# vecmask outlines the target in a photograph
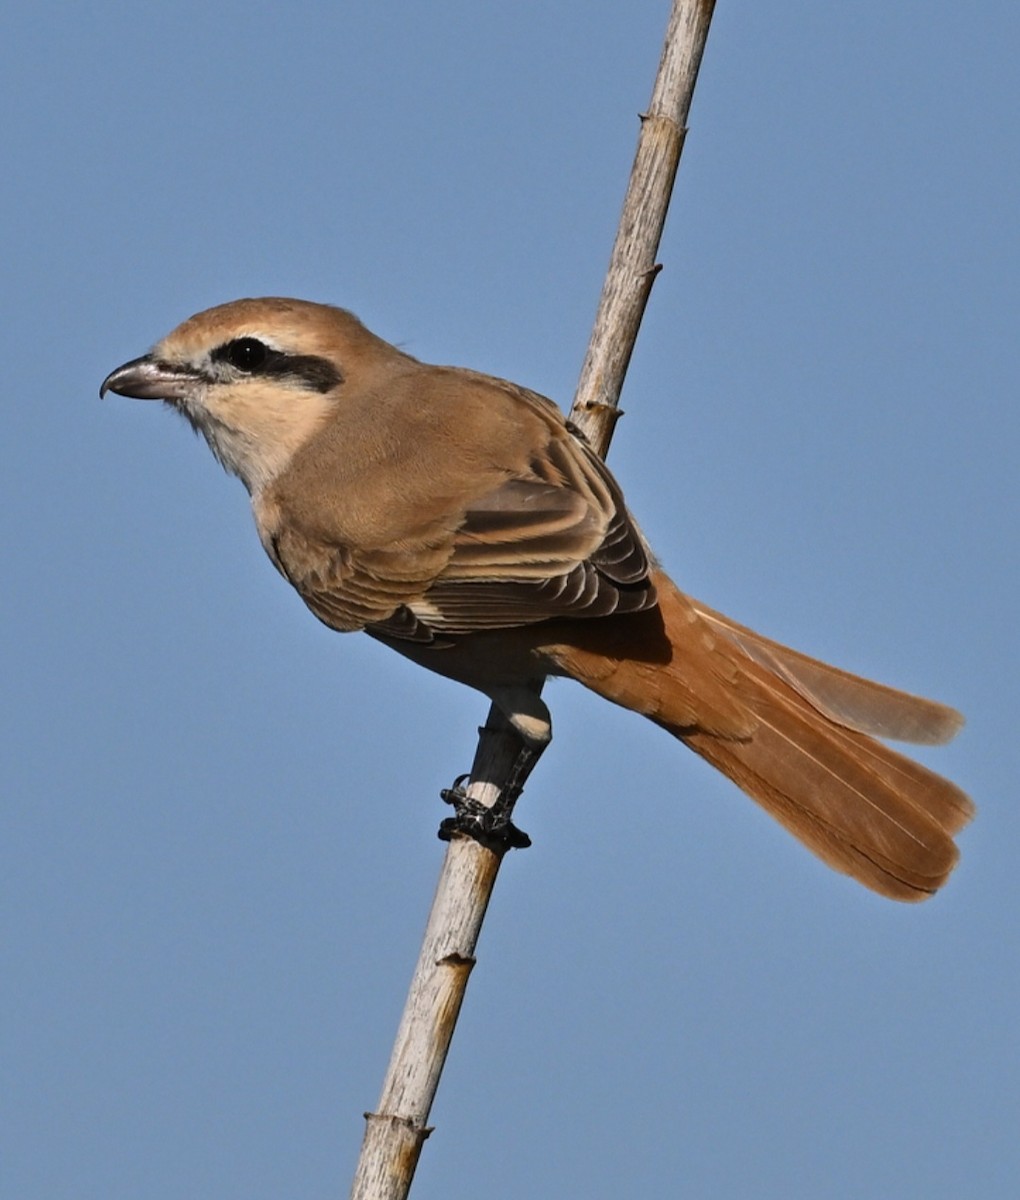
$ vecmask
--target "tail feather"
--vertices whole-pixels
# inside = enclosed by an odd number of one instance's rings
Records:
[[[764,637],[697,601],[690,601],[693,608],[712,628],[740,646],[746,654],[768,670],[784,679],[819,711],[837,723],[866,734],[917,744],[942,744],[951,740],[964,724],[963,715],[946,705],[900,691],[850,673]]]
[[[876,728],[912,731],[921,741],[944,740],[961,721],[952,710],[839,671],[765,639],[686,599],[664,575],[656,579],[663,632],[671,647],[670,655],[628,657],[620,638],[608,653],[590,643],[556,647],[551,654],[563,670],[610,700],[643,713],[687,745],[733,781],[827,863],[883,895],[902,900],[921,900],[937,891],[959,859],[953,836],[973,816],[973,804],[959,788],[868,735]],[[702,682],[711,696],[723,690],[742,717],[723,729],[714,713],[704,725],[692,711],[692,700]],[[831,702],[817,699],[817,681],[825,688],[831,679],[847,680],[837,714]],[[809,663],[808,684],[795,675]],[[701,619],[691,622],[692,608]]]
[[[839,728],[811,710],[804,700],[779,680],[758,679],[745,695],[760,725],[747,740],[724,740],[696,731],[664,725],[751,796],[826,862],[886,896],[905,900],[922,900],[942,886],[959,858],[952,834],[970,818],[970,800],[954,785],[861,734]]]

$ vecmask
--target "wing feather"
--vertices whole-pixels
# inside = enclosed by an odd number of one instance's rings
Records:
[[[452,635],[528,625],[555,618],[639,611],[653,606],[657,595],[649,577],[650,555],[610,472],[548,399],[514,385],[471,373],[440,369],[428,379],[478,391],[478,400],[510,417],[495,424],[492,444],[481,444],[455,422],[456,411],[443,417],[452,424],[440,440],[444,458],[423,472],[419,463],[409,487],[395,488],[380,474],[365,474],[360,487],[349,476],[350,437],[325,443],[326,469],[319,465],[319,479],[329,479],[328,465],[335,464],[337,490],[303,522],[294,518],[298,503],[308,501],[309,488],[276,488],[274,502],[290,507],[290,521],[277,520],[270,504],[263,500],[259,527],[270,555],[319,618],[338,630],[364,629],[393,638],[423,642]],[[409,420],[430,404],[433,415],[447,413],[448,401],[418,391]],[[344,533],[353,506],[358,515],[354,537]],[[357,535],[356,528],[379,527],[376,540]],[[449,457],[459,437],[462,466]],[[378,498],[366,509],[366,487]],[[391,505],[386,519],[379,520],[380,506]]]
[[[419,602],[408,605],[418,618],[439,633],[459,633],[518,626],[568,616],[590,617],[643,610],[655,604],[655,590],[649,578],[649,556],[638,529],[626,509],[619,488],[600,460],[581,442],[565,431],[532,460],[530,478],[513,478],[468,505],[453,540],[450,560]]]

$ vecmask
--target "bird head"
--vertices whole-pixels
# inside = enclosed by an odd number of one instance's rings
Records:
[[[104,380],[99,395],[110,391],[133,398],[162,400],[181,413],[206,440],[217,459],[254,494],[280,475],[300,448],[325,424],[341,399],[346,379],[354,372],[361,387],[373,371],[396,360],[415,361],[370,332],[351,313],[332,306],[282,298],[241,299],[200,312],[186,320],[145,355],[123,364]]]

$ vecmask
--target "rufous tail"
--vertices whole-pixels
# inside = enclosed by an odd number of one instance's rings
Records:
[[[683,595],[662,572],[656,572],[659,607],[649,613],[591,622],[591,629],[545,651],[561,670],[608,699],[647,715],[726,775],[828,864],[888,898],[915,901],[931,896],[945,881],[959,857],[953,837],[974,812],[971,800],[956,786],[876,740],[875,734],[928,743],[947,741],[963,723],[954,709],[856,677],[772,642]]]

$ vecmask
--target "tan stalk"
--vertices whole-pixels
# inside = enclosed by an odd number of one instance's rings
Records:
[[[366,1114],[366,1131],[351,1193],[352,1200],[406,1200],[421,1149],[430,1131],[427,1122],[474,961],[476,944],[505,849],[483,845],[468,836],[456,836],[449,843],[377,1110]],[[686,131],[686,122],[715,0],[674,0],[649,110],[643,115],[639,140],[609,268],[570,417],[603,457],[607,451],[618,411],[618,400],[657,267],[655,260]],[[491,807],[518,764],[522,746],[500,713],[493,708],[482,731],[467,790],[469,797]]]

